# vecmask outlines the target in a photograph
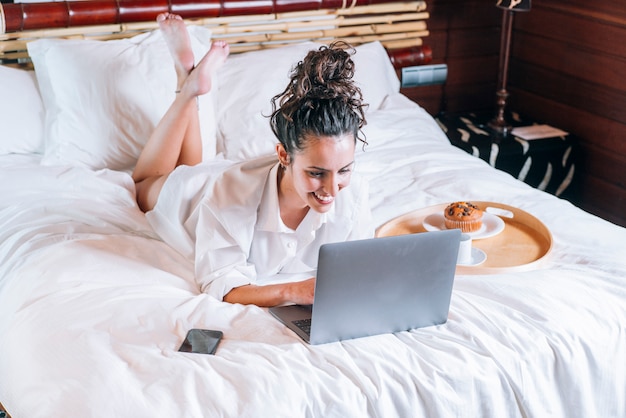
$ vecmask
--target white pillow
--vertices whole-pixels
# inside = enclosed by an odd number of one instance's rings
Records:
[[[48,165],[66,164],[98,169],[132,170],[147,139],[174,99],[176,86],[176,78],[172,60],[160,29],[128,39],[106,41],[51,39],[38,40],[28,44],[28,51],[33,61],[46,111],[45,123],[46,133],[45,154],[41,164]],[[199,102],[204,158],[215,156],[216,129],[214,100],[216,93],[201,96]],[[195,58],[200,59],[210,47],[210,30],[197,26],[189,26]]]
[[[352,57],[355,64],[355,74],[354,79],[357,85],[361,88],[365,102],[369,104],[368,112],[379,110],[388,96],[393,94],[399,92],[401,84],[387,52],[381,43],[377,41],[360,45],[356,47],[356,54]]]
[[[34,72],[7,67],[0,65],[0,113],[0,155],[15,153],[43,153],[43,134],[44,112],[43,104],[39,93]]]
[[[231,55],[219,72],[218,107],[217,114],[218,124],[217,151],[223,153],[226,158],[234,160],[243,160],[273,153],[277,140],[271,130],[268,117],[271,113],[271,98],[284,90],[287,85],[292,67],[304,58],[308,51],[319,48],[321,44],[309,42],[283,47]],[[366,114],[379,109],[386,97],[400,90],[400,82],[384,47],[377,41],[356,47],[356,54],[352,57],[355,63],[355,82],[361,89],[364,96],[364,102],[369,104]]]

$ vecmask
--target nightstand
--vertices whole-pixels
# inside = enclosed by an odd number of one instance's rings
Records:
[[[435,118],[452,144],[485,161],[494,167],[510,174],[536,188],[573,201],[578,199],[578,187],[575,175],[579,154],[576,137],[558,129],[526,120],[513,112],[506,120],[515,128],[523,128],[532,131],[518,133],[518,129],[506,136],[500,136],[486,125],[494,114],[466,112],[468,113],[440,113]],[[534,136],[540,136],[535,139],[529,139]]]

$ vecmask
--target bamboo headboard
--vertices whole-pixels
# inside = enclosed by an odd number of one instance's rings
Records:
[[[154,19],[161,12],[171,12],[179,14],[191,24],[205,26],[211,30],[213,39],[223,39],[229,43],[233,53],[265,48],[270,48],[303,41],[328,42],[335,39],[342,39],[354,45],[378,40],[384,45],[396,67],[428,63],[432,55],[429,47],[424,45],[423,38],[428,36],[426,1],[358,0],[320,0],[314,1],[260,0],[80,0],[55,2],[0,4],[0,63],[28,63],[27,42],[42,38],[82,38],[108,40],[129,37],[158,28]]]

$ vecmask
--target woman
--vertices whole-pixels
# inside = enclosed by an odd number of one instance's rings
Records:
[[[163,13],[157,19],[174,60],[178,82],[175,100],[158,125],[141,154],[133,173],[138,203],[159,235],[168,243],[195,263],[196,279],[203,291],[227,302],[271,306],[288,303],[309,304],[313,302],[315,279],[259,286],[253,283],[257,277],[270,277],[278,273],[301,273],[316,270],[318,248],[322,243],[371,237],[373,233],[367,199],[367,184],[361,179],[352,176],[356,143],[360,138],[360,128],[365,124],[361,92],[352,82],[354,65],[348,52],[335,45],[310,52],[293,70],[291,80],[285,91],[272,99],[274,111],[270,119],[272,129],[279,140],[275,156],[239,163],[218,160],[201,164],[201,142],[196,97],[210,91],[212,75],[227,58],[229,45],[217,40],[195,67],[186,26],[179,16]],[[349,191],[338,194],[352,182]]]

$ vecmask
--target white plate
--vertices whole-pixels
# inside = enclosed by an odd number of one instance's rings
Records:
[[[471,253],[471,261],[468,263],[457,263],[458,265],[469,266],[476,266],[482,264],[487,258],[487,256],[485,252],[480,249],[476,248],[472,248]]]
[[[504,221],[499,217],[484,211],[483,215],[482,224],[479,230],[466,233],[474,239],[482,239],[492,237],[500,233],[504,229],[505,225]],[[428,215],[424,218],[423,223],[424,228],[428,231],[434,231],[447,229],[445,225],[445,221],[443,213],[437,213],[439,212]]]

